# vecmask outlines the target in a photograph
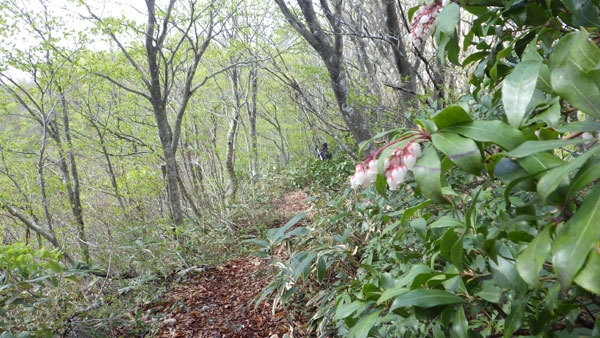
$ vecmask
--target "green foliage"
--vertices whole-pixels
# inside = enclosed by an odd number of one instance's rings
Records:
[[[276,277],[263,293],[290,305],[299,301],[311,315],[310,327],[322,335],[333,334],[356,337],[377,336],[435,336],[468,337],[529,335],[536,336],[594,335],[600,328],[600,241],[599,126],[593,119],[600,118],[600,58],[597,1],[559,1],[540,3],[477,1],[478,7],[463,6],[476,17],[462,49],[476,44],[478,51],[467,56],[463,64],[475,63],[470,80],[474,90],[468,97],[470,112],[463,105],[450,107],[415,122],[428,138],[414,171],[414,183],[406,183],[399,192],[385,191],[384,160],[405,134],[399,133],[379,154],[377,182],[359,193],[348,190],[331,200],[309,229],[284,238],[289,258],[280,260],[273,256]],[[450,61],[458,63],[453,51],[459,49],[455,29],[457,4],[452,3],[440,13],[436,35],[441,55],[447,50]],[[592,132],[592,138],[580,138],[582,131]],[[374,138],[388,137],[392,132],[383,132]]]
[[[32,312],[48,312],[55,301],[51,298],[56,297],[57,288],[62,287],[62,281],[67,279],[73,282],[78,282],[78,272],[73,270],[65,271],[59,261],[61,256],[59,252],[42,249],[36,249],[20,244],[0,246],[0,332],[10,332],[17,333],[30,331],[30,333],[49,335],[51,332],[41,323],[31,323],[25,314]]]
[[[303,189],[309,187],[318,191],[335,190],[339,190],[341,186],[345,184],[348,178],[353,172],[355,164],[353,160],[344,153],[338,152],[329,160],[322,161],[317,158],[311,158],[303,160],[299,164],[291,166],[287,173],[292,186],[297,189]]]

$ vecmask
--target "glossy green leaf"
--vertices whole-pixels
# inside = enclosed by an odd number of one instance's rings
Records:
[[[518,159],[519,165],[527,171],[531,175],[536,175],[556,167],[564,164],[565,162],[556,156],[547,152],[540,152],[542,153],[537,153]]]
[[[443,132],[432,135],[432,141],[435,147],[446,155],[453,162],[462,169],[473,174],[479,174],[481,170],[481,155],[476,143],[472,140],[453,133]]]
[[[367,302],[359,300],[354,301],[354,302],[337,307],[336,312],[333,318],[334,321],[342,319],[350,316],[357,311],[361,312],[375,302],[370,301]]]
[[[399,278],[396,284],[396,288],[397,288],[406,286],[413,283],[415,277],[420,274],[426,273],[430,273],[431,269],[427,266],[423,264],[417,264],[412,266],[410,270]]]
[[[517,270],[522,278],[531,286],[535,286],[539,285],[538,274],[551,251],[551,246],[550,227],[547,227],[531,241],[525,251],[518,256],[516,260],[516,264]]]
[[[504,290],[496,285],[492,280],[484,280],[482,283],[482,289],[474,295],[485,300],[492,303],[499,303]]]
[[[494,168],[493,175],[499,179],[503,182],[507,183],[528,176],[529,174],[518,162],[505,157],[498,161]]]
[[[564,182],[563,179],[568,179],[571,172],[584,165],[587,160],[600,150],[600,146],[595,146],[595,147],[587,151],[566,164],[556,167],[548,171],[539,181],[537,185],[537,191],[542,200],[546,200],[549,195],[562,183]]]
[[[512,127],[501,121],[472,121],[474,122],[465,123],[444,128],[444,131],[447,131],[456,133],[480,142],[491,142],[499,145],[506,150],[511,150],[515,148],[520,144],[525,141],[525,137],[519,130]]]
[[[401,297],[397,297],[390,308],[390,312],[397,308],[404,307],[418,306],[419,307],[428,308],[441,305],[463,303],[464,299],[452,293],[446,291],[434,289],[416,289],[403,294]]]
[[[560,67],[552,70],[551,78],[553,90],[570,104],[574,107],[581,110],[595,118],[600,119],[600,90],[597,85],[595,77],[582,71],[570,62]]]
[[[388,289],[383,292],[377,301],[377,305],[379,305],[392,298],[394,298],[411,290],[405,287],[393,287],[395,288]]]
[[[455,313],[452,323],[452,327],[450,331],[450,337],[464,338],[468,337],[468,322],[462,304]]]
[[[451,248],[450,257],[452,264],[460,271],[464,270],[463,269],[463,264],[462,260],[463,256],[463,242],[462,235],[454,244]]]
[[[520,291],[526,289],[526,284],[519,275],[516,269],[515,263],[511,260],[506,259],[500,254],[498,254],[497,259],[498,263],[496,264],[491,258],[488,262],[492,271],[492,275],[493,279],[497,282],[497,284],[505,288],[514,289]]]
[[[464,227],[464,223],[450,216],[446,215],[441,217],[437,220],[429,225],[430,228],[444,228],[448,227],[452,228],[459,227]]]
[[[452,248],[459,238],[456,234],[454,230],[455,229],[449,228],[444,234],[441,239],[440,244],[440,255],[448,260],[452,259],[451,258],[451,252]]]
[[[567,194],[567,199],[575,195],[579,190],[583,189],[586,185],[599,179],[600,177],[600,158],[592,158],[579,170],[573,181],[570,185]]]
[[[441,165],[440,160],[435,148],[430,147],[424,151],[422,155],[417,161],[413,171],[415,179],[424,196],[439,203],[447,203],[447,200],[443,197],[441,187]]]
[[[572,280],[585,262],[586,258],[596,242],[600,240],[600,227],[598,223],[600,219],[600,184],[597,184],[588,195],[582,205],[570,219],[559,229],[552,246],[553,260],[553,265],[562,286],[566,287],[571,284]]]
[[[435,116],[434,115],[433,120],[438,128],[438,129],[442,129],[456,124],[467,122],[471,122],[473,120],[469,115],[461,106],[456,105],[445,108],[441,111]]]
[[[540,66],[541,62],[537,61],[523,61],[517,65],[511,74],[504,79],[502,87],[502,101],[509,124],[515,128],[519,128],[526,114],[527,108],[535,90]]]
[[[459,21],[460,17],[460,6],[457,4],[452,2],[444,7],[437,17],[436,21],[437,29],[449,35],[454,35],[455,28]]]
[[[540,114],[536,117],[542,120],[548,124],[550,126],[557,126],[560,121],[561,113],[561,107],[559,101],[557,97],[556,103],[555,101],[551,106],[546,109]]]
[[[507,156],[519,158],[534,154],[540,152],[567,146],[579,144],[588,141],[584,139],[578,138],[573,139],[559,140],[546,140],[530,141],[526,141],[520,145],[516,148],[506,153]]]
[[[361,318],[352,328],[348,334],[348,337],[353,338],[365,338],[368,336],[369,332],[375,325],[379,323],[381,319],[379,316],[383,310],[379,310]]]
[[[595,247],[590,251],[588,259],[586,264],[583,268],[575,278],[574,281],[579,285],[585,289],[596,294],[596,295],[600,295],[600,243],[596,243]]]

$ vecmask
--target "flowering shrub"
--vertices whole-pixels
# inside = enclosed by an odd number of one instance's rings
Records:
[[[279,273],[264,293],[275,292],[276,299],[289,304],[299,302],[312,309],[311,326],[321,334],[355,337],[380,336],[489,337],[536,336],[600,336],[600,146],[597,139],[600,132],[600,7],[593,1],[505,2],[486,0],[462,7],[474,16],[472,28],[467,32],[461,49],[474,45],[478,51],[464,57],[463,66],[475,63],[470,79],[471,92],[454,105],[414,121],[420,129],[400,133],[355,168],[348,190],[331,203],[330,213],[315,221],[314,227],[284,237],[290,249],[289,259],[274,262]],[[456,2],[442,6],[435,2],[413,16],[413,24],[430,25],[431,17],[437,13],[435,34],[440,50],[438,55],[458,64],[458,38],[455,28],[462,10]],[[384,132],[373,139],[390,135]]]
[[[396,190],[398,186],[404,182],[407,172],[413,169],[416,163],[417,158],[421,155],[421,147],[416,141],[412,141],[402,148],[395,148],[390,156],[383,158],[383,170],[386,181],[390,190]],[[351,176],[350,181],[352,188],[356,189],[362,186],[375,182],[378,174],[376,156],[386,149],[403,140],[399,139],[397,141],[390,143],[376,151],[373,155],[369,156],[365,161],[357,165],[355,173]],[[427,134],[424,132],[422,138],[428,138]],[[414,137],[415,134],[410,134],[405,138]]]

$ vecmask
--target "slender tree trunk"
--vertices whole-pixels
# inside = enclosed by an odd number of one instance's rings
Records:
[[[312,1],[296,0],[307,24],[302,23],[289,9],[284,0],[275,0],[285,18],[290,24],[314,49],[320,56],[328,71],[332,88],[340,113],[357,144],[369,140],[371,136],[369,123],[362,112],[356,109],[350,96],[349,86],[345,72],[344,51],[344,35],[342,29],[342,14],[343,0],[338,0],[333,2],[334,7],[331,11],[327,0],[320,0],[321,7],[332,31],[332,36],[327,35],[326,30],[321,26]],[[371,144],[366,151],[368,155],[374,148]]]
[[[252,176],[254,178],[257,173],[257,164],[258,158],[257,139],[256,122],[257,114],[257,104],[258,82],[258,73],[257,68],[253,67],[250,72],[251,80],[251,103],[250,108],[248,111],[249,120],[251,149],[250,149]],[[253,183],[255,180],[253,179]]]
[[[238,126],[240,111],[240,106],[239,79],[239,71],[237,67],[233,67],[231,72],[232,86],[234,97],[234,102],[233,115],[231,119],[227,136],[227,150],[226,154],[225,165],[229,178],[229,184],[231,188],[230,199],[235,200],[238,188],[238,181],[235,173],[234,162],[235,142]]]
[[[406,49],[402,40],[399,20],[396,5],[394,0],[383,0],[385,8],[386,20],[386,29],[392,44],[392,51],[394,62],[400,78],[408,80],[402,86],[404,90],[398,91],[401,109],[405,110],[411,107],[415,107],[417,103],[415,94],[416,90],[416,84],[415,77],[406,53]]]
[[[171,208],[173,224],[172,230],[183,224],[183,212],[181,206],[180,192],[177,180],[177,170],[175,152],[176,147],[174,146],[172,133],[168,121],[166,107],[166,98],[161,91],[161,85],[158,60],[158,54],[160,46],[154,38],[154,32],[156,20],[155,11],[155,0],[146,0],[148,12],[148,19],[145,44],[148,67],[150,78],[150,84],[149,88],[151,103],[157,126],[165,163],[165,176],[167,184],[168,198]]]
[[[71,140],[71,132],[69,128],[69,118],[67,114],[67,105],[65,96],[61,89],[59,91],[61,95],[63,131],[65,135],[65,141],[67,144],[66,151],[62,142],[57,127],[52,136],[56,143],[59,155],[59,166],[63,179],[71,207],[71,211],[75,219],[77,230],[77,239],[81,248],[81,252],[83,259],[87,264],[91,263],[89,249],[85,232],[85,224],[83,220],[83,209],[81,206],[81,197],[79,191],[79,174],[77,170],[77,165],[73,151],[73,144]],[[69,163],[67,163],[66,155],[69,159]]]

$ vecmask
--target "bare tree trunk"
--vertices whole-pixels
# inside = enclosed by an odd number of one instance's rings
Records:
[[[250,70],[251,84],[251,105],[249,106],[248,113],[249,118],[250,134],[251,150],[250,148],[251,164],[251,176],[254,178],[257,173],[257,162],[258,158],[257,139],[256,125],[257,111],[257,104],[258,82],[258,72],[256,67],[254,67]],[[251,180],[254,182],[255,180]]]
[[[402,111],[411,107],[415,107],[417,102],[416,99],[416,85],[415,76],[407,56],[405,47],[401,37],[400,24],[396,6],[394,0],[383,0],[385,8],[386,20],[386,30],[392,43],[392,50],[394,59],[394,63],[401,79],[407,78],[407,81],[403,87],[403,90],[398,91]]]
[[[227,136],[227,149],[225,163],[225,167],[229,177],[229,184],[231,188],[230,199],[235,200],[238,188],[238,180],[235,173],[234,162],[235,142],[239,119],[240,111],[240,103],[241,101],[239,89],[239,72],[238,67],[233,67],[231,73],[232,86],[234,97],[234,102],[233,115],[231,119]]]
[[[190,2],[191,19],[186,22],[186,27],[181,27],[171,17],[176,0],[169,0],[166,10],[162,11],[163,19],[157,18],[156,0],[146,0],[147,14],[147,24],[144,36],[148,76],[141,66],[118,39],[115,32],[107,29],[107,33],[117,45],[135,71],[140,75],[144,89],[138,90],[116,80],[105,74],[95,73],[99,76],[130,92],[145,98],[151,104],[157,126],[165,168],[165,178],[169,203],[171,208],[172,230],[183,223],[184,218],[181,203],[181,195],[178,183],[176,156],[181,130],[182,121],[191,97],[208,79],[220,72],[212,74],[197,84],[192,84],[200,61],[210,42],[214,36],[213,32],[215,15],[214,0],[207,3],[204,11],[197,12],[196,2]],[[175,120],[172,127],[169,122],[167,112],[167,102],[174,101],[171,95],[173,84],[178,78],[177,74],[182,74],[184,79],[181,89],[180,99],[175,109]],[[168,33],[175,31],[182,33],[177,44],[172,48],[166,48],[165,43]],[[189,61],[184,68],[174,64],[179,60],[176,55],[181,56]],[[197,13],[208,13],[208,23],[202,28],[200,22],[203,17]],[[84,3],[93,19],[99,22],[104,22],[101,18],[94,14],[90,8]]]
[[[69,159],[69,167],[72,184],[68,184],[71,188],[68,193],[73,215],[76,221],[78,236],[78,240],[81,248],[84,261],[89,265],[91,262],[87,240],[85,233],[85,226],[83,217],[83,213],[80,194],[80,186],[79,175],[74,154],[69,124],[69,120],[67,112],[67,107],[65,95],[59,87],[59,93],[61,94],[62,114],[63,130],[65,137],[67,155]]]
[[[292,26],[319,54],[328,71],[335,98],[340,112],[353,137],[357,144],[369,140],[371,135],[369,124],[363,113],[356,109],[349,94],[349,87],[345,73],[344,50],[342,26],[342,0],[334,1],[334,12],[330,10],[327,0],[320,0],[321,6],[333,33],[333,37],[328,36],[326,32],[322,27],[313,6],[313,1],[296,0],[302,12],[307,25],[303,24],[289,9],[284,0],[275,0],[285,18]],[[370,146],[365,153],[370,153],[374,148]]]

